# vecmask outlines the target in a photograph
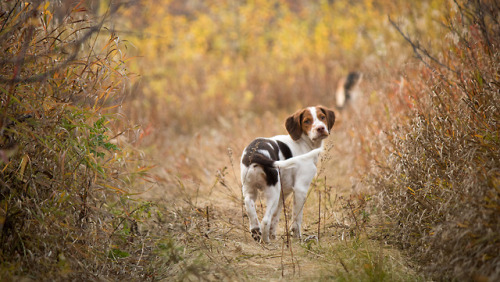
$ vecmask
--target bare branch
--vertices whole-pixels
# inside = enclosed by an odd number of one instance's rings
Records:
[[[418,59],[424,63],[428,68],[433,69],[435,69],[431,66],[424,60],[422,55],[423,55],[442,67],[456,74],[458,74],[458,72],[449,68],[448,66],[442,63],[437,59],[430,54],[427,50],[422,47],[418,41],[415,41],[410,38],[409,35],[405,34],[401,29],[398,24],[397,24],[392,20],[390,16],[388,16],[388,19],[391,24],[412,47],[413,50],[417,58]]]

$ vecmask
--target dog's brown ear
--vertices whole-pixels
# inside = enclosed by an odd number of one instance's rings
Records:
[[[317,106],[323,113],[324,114],[325,114],[327,119],[327,123],[328,131],[330,131],[333,126],[335,122],[335,113],[331,110],[323,106]]]
[[[285,124],[286,129],[293,140],[297,140],[301,138],[303,131],[302,132],[301,120],[304,110],[299,110],[287,118]]]

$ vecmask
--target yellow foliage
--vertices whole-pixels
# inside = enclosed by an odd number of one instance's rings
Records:
[[[205,1],[189,3],[173,0],[141,1],[142,9],[131,7],[123,13],[128,16],[120,20],[124,27],[132,32],[126,38],[136,49],[136,55],[141,58],[130,64],[132,72],[140,73],[144,78],[142,91],[147,97],[158,96],[160,104],[152,105],[164,112],[178,111],[195,100],[197,105],[190,105],[190,110],[207,115],[214,114],[208,110],[233,109],[242,111],[255,106],[251,104],[258,100],[261,110],[276,106],[287,107],[295,106],[298,98],[303,99],[302,103],[321,103],[331,96],[332,82],[356,67],[362,65],[364,59],[375,54],[383,61],[390,56],[405,56],[400,47],[402,40],[387,20],[387,14],[395,17],[403,12],[417,13],[411,8],[426,5],[437,7],[445,0],[435,0],[410,4],[406,1],[378,1],[366,0],[353,2],[348,0],[309,2],[298,6],[282,0],[266,1],[262,0],[244,1]],[[429,26],[434,15],[422,14],[424,26]],[[321,88],[316,93],[307,93],[311,88],[306,82]],[[201,120],[192,120],[193,124]]]

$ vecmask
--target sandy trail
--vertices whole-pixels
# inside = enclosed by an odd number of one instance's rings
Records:
[[[165,201],[168,212],[166,220],[169,235],[182,245],[185,259],[183,271],[189,273],[187,277],[218,280],[222,278],[233,280],[311,280],[328,279],[351,274],[349,268],[356,267],[368,271],[378,265],[372,254],[377,252],[383,257],[392,257],[390,265],[398,264],[399,252],[376,241],[368,239],[371,226],[367,221],[363,221],[363,213],[366,209],[364,197],[358,193],[363,190],[359,180],[359,146],[354,123],[344,122],[341,116],[327,141],[318,166],[318,174],[310,188],[304,211],[302,241],[286,237],[284,213],[281,213],[277,239],[268,244],[262,244],[253,240],[248,229],[248,218],[243,210],[239,177],[239,164],[240,152],[249,141],[258,136],[271,136],[284,130],[278,120],[270,122],[278,125],[261,134],[256,130],[244,136],[236,136],[233,128],[246,128],[238,124],[221,129],[211,134],[199,134],[184,142],[185,148],[176,148],[177,156],[169,160],[170,151],[165,152],[165,158],[158,170],[158,177],[165,183],[149,193],[153,198]],[[260,220],[266,204],[259,200],[256,205]],[[291,215],[291,196],[287,202],[286,215]],[[257,130],[262,120],[255,120]],[[404,273],[412,271],[403,265]],[[194,270],[189,270],[195,265],[199,266]],[[318,241],[318,223],[320,232]]]

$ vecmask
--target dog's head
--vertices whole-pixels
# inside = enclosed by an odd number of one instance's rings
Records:
[[[313,142],[319,141],[329,136],[331,128],[332,128],[335,122],[335,115],[333,111],[321,106],[314,107],[310,107],[299,110],[286,119],[285,126],[293,140],[299,140],[304,133]]]

